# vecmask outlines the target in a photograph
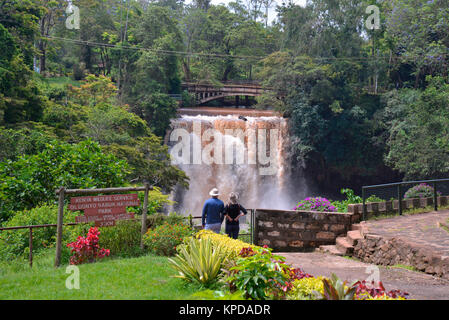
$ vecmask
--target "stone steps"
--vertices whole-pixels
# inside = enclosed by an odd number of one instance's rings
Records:
[[[352,256],[354,250],[354,246],[358,243],[356,242],[364,238],[365,227],[362,222],[361,224],[354,224],[351,226],[351,230],[347,232],[346,236],[338,237],[335,245],[323,245],[318,248],[322,252],[329,253],[334,255],[343,256]]]

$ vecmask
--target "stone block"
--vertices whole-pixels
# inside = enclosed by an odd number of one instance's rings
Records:
[[[446,206],[448,203],[448,197],[446,196],[441,196],[443,197],[438,197],[437,202],[439,207],[440,206]]]
[[[288,223],[282,223],[278,222],[277,225],[278,228],[282,229],[286,229],[290,228],[290,224]]]
[[[329,232],[321,231],[323,232],[318,232],[316,235],[316,239],[321,240],[328,240],[335,239],[336,237],[336,236],[333,232]]]
[[[303,223],[295,222],[291,224],[291,227],[294,229],[305,229],[305,223]]]
[[[273,237],[279,237],[280,233],[279,231],[270,231],[272,232],[268,232],[267,235]]]
[[[335,224],[331,225],[329,230],[333,232],[344,232],[346,228],[346,226],[342,224]]]
[[[297,248],[301,248],[304,247],[304,243],[303,241],[295,240],[296,241],[291,241],[289,242],[289,246]]]
[[[274,243],[275,247],[280,248],[282,248],[287,247],[287,243],[284,241],[280,240],[276,240]]]
[[[271,221],[263,221],[259,220],[258,223],[259,226],[261,227],[272,228],[274,227],[274,223]]]

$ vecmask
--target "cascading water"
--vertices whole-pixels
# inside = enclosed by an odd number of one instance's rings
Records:
[[[265,117],[241,117],[237,115],[219,116],[206,116],[202,115],[194,116],[185,115],[172,121],[171,128],[166,137],[174,163],[186,173],[190,179],[190,186],[188,190],[178,186],[172,194],[172,199],[177,203],[171,210],[187,215],[191,214],[195,216],[200,215],[204,201],[209,198],[209,191],[216,186],[221,194],[220,198],[227,202],[230,192],[237,192],[240,197],[239,202],[247,208],[291,209],[295,204],[300,193],[292,187],[288,151],[288,124],[284,118],[275,116]]]

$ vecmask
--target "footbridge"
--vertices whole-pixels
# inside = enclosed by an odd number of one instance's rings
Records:
[[[225,97],[234,96],[236,97],[236,104],[238,105],[240,96],[245,96],[246,98],[250,96],[259,96],[265,91],[258,82],[252,81],[229,81],[218,84],[202,83],[194,83],[190,82],[182,83],[182,88],[190,93],[195,95],[195,99],[196,105],[200,105],[210,101],[220,99]]]

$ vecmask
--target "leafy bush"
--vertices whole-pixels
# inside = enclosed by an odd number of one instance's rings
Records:
[[[168,215],[166,215],[162,213],[156,213],[154,214],[149,214],[148,216],[147,223],[147,227],[150,228],[154,228],[161,225],[165,223],[174,224],[176,224],[185,223],[186,221],[185,217],[176,213],[171,213]]]
[[[49,143],[57,137],[51,130],[53,129],[39,123],[27,123],[25,128],[8,129],[0,127],[0,162],[10,160],[14,161],[22,155],[29,155],[38,153],[45,149],[46,144]]]
[[[294,210],[303,211],[310,211],[331,212],[336,212],[337,210],[336,208],[328,199],[320,197],[308,197],[298,203]]]
[[[422,183],[420,184],[412,187],[407,190],[404,196],[405,199],[420,198],[434,197],[434,188],[426,183]],[[441,196],[441,192],[437,192],[437,196]]]
[[[323,300],[355,300],[356,287],[351,286],[346,286],[347,282],[340,279],[334,274],[332,274],[330,279],[324,278],[322,279],[323,285],[323,293],[317,293],[316,295],[318,299]]]
[[[208,287],[215,283],[219,274],[220,274],[222,265],[227,258],[225,250],[223,250],[223,246],[217,246],[209,239],[197,239],[193,237],[189,237],[178,249],[178,253],[174,259],[169,258],[169,261],[172,265],[179,273],[177,277],[189,282],[193,282]]]
[[[21,157],[16,161],[8,161],[0,163],[0,218],[6,219],[12,212],[32,208],[44,203],[50,203],[55,201],[55,189],[62,186],[68,188],[116,187],[125,185],[125,178],[128,172],[127,162],[118,159],[112,155],[103,153],[99,144],[88,140],[77,144],[72,145],[55,141],[47,146],[43,151],[35,155],[26,155]]]
[[[226,280],[230,285],[231,288],[235,288],[245,293],[245,298],[249,299],[264,300],[270,298],[277,298],[283,295],[282,287],[284,287],[288,278],[284,271],[285,264],[283,263],[285,258],[273,255],[270,248],[254,248],[254,254],[237,259],[235,266],[230,269],[231,275]]]
[[[359,196],[355,195],[354,191],[351,189],[341,189],[341,194],[345,195],[346,199],[342,201],[332,201],[332,205],[333,205],[337,208],[338,212],[347,212],[348,210],[348,205],[351,204],[356,204],[363,203],[363,198]],[[366,199],[366,202],[379,202],[384,201],[384,200],[374,195],[372,195]]]
[[[86,263],[91,263],[110,255],[110,250],[102,248],[98,245],[100,233],[97,228],[90,228],[86,238],[79,236],[75,242],[69,243],[68,242],[67,247],[72,248],[71,252],[73,255],[70,259],[70,264],[76,265]]]
[[[109,248],[111,255],[128,257],[131,256],[137,256],[142,253],[140,248],[141,230],[141,222],[133,220],[127,220],[123,221],[117,221],[115,227],[107,227],[99,228],[102,236],[100,237],[99,246]]]
[[[315,291],[323,295],[324,296],[323,277],[307,277],[297,280],[292,283],[292,288],[287,295],[287,299],[292,300],[315,300]]]
[[[0,232],[0,260],[8,260],[19,256],[24,257],[29,253],[29,229],[20,229]],[[3,227],[9,227],[27,225],[57,224],[57,214],[58,208],[54,205],[44,205],[28,210],[20,211],[15,213],[14,217],[7,222]],[[48,227],[46,228],[39,228],[33,229],[33,253],[37,253],[45,249],[54,247],[56,240],[56,227]],[[63,240],[68,241],[74,238],[74,233],[78,232],[83,227],[79,226],[72,226],[68,227],[64,227],[63,234]],[[64,223],[74,222],[76,214],[69,211],[64,211]]]
[[[177,246],[181,244],[184,238],[192,235],[193,233],[192,229],[188,226],[183,224],[170,224],[166,222],[165,223],[153,229],[148,230],[144,237],[144,242],[145,246],[149,249],[149,251],[157,255],[171,256],[175,255]]]
[[[199,231],[196,235],[197,238],[202,239],[210,239],[213,243],[213,244],[217,246],[222,245],[226,251],[230,259],[236,259],[239,255],[243,248],[251,247],[254,249],[258,247],[254,245],[249,245],[249,244],[237,239],[230,238],[226,235],[217,234],[212,231],[203,229]]]

